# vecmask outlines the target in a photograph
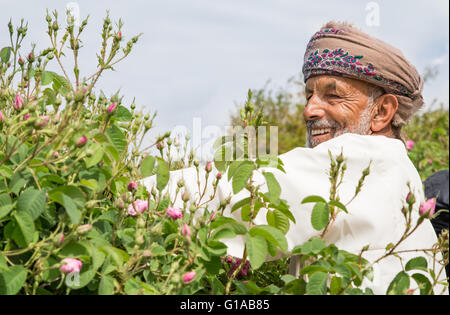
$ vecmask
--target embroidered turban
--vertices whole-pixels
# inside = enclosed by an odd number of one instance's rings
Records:
[[[303,73],[305,81],[312,76],[322,74],[337,75],[362,80],[380,87],[388,93],[394,94],[400,104],[391,124],[399,129],[409,121],[424,103],[422,95],[423,81],[416,69],[403,55],[399,50],[384,42],[368,35],[346,23],[329,22],[313,35],[307,46],[304,58]]]

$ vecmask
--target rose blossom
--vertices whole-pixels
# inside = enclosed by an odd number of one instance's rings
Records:
[[[182,217],[183,215],[182,211],[179,208],[171,207],[167,209],[166,214],[174,220],[176,220]]]
[[[406,142],[406,146],[407,150],[412,150],[413,147],[415,143],[413,140],[407,140]]]
[[[131,204],[129,206],[127,210],[128,214],[132,216],[136,216],[138,213],[142,213],[146,210],[148,209],[148,201],[146,200],[142,200],[139,199],[137,200]]]
[[[187,284],[188,283],[192,281],[195,277],[196,276],[196,272],[195,271],[191,271],[186,273],[183,275],[183,282]]]
[[[117,105],[116,103],[112,103],[108,108],[107,111],[108,113],[112,113],[114,109],[115,109]]]
[[[185,236],[189,237],[191,236],[191,232],[189,226],[186,224],[184,224],[182,230],[182,234]]]
[[[62,260],[63,265],[60,268],[61,272],[65,273],[66,274],[80,272],[80,271],[82,267],[82,263],[80,260],[72,258],[66,258]]]
[[[208,173],[212,171],[212,164],[209,160],[206,164],[205,169],[206,172]]]
[[[419,212],[421,216],[425,215],[428,217],[432,217],[435,211],[436,203],[436,198],[432,198],[430,199],[429,199],[420,205]]]
[[[3,115],[2,111],[0,111],[0,121],[4,121],[5,120],[4,113]]]
[[[84,134],[82,137],[81,136],[77,142],[77,146],[80,147],[84,146],[88,139]]]
[[[130,192],[131,192],[138,189],[138,184],[136,182],[132,181],[130,181],[127,187]]]
[[[92,229],[92,225],[90,224],[86,224],[79,226],[77,229],[78,233],[84,233],[88,232]]]
[[[16,94],[15,101],[13,105],[17,110],[21,109],[22,105],[24,101],[20,94]]]

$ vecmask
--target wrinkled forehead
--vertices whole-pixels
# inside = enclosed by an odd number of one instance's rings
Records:
[[[312,92],[317,91],[330,90],[354,92],[358,92],[366,95],[371,85],[366,82],[360,80],[344,77],[332,75],[318,75],[316,76],[312,76],[307,79],[305,88],[306,92]]]

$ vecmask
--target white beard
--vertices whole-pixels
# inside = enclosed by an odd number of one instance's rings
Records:
[[[358,124],[352,126],[348,126],[342,129],[336,129],[336,131],[333,138],[334,138],[346,133],[350,133],[362,135],[369,135],[373,133],[370,128],[371,118],[371,111],[373,107],[373,102],[370,102],[365,108],[361,114],[359,118]],[[310,128],[308,128],[306,138],[306,148],[310,148],[314,147],[320,143],[311,143],[311,135]],[[336,121],[326,121],[327,126],[318,126],[320,127],[324,127],[339,126]]]

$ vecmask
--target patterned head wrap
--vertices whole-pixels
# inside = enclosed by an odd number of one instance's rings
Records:
[[[336,75],[362,80],[382,88],[388,93],[393,94],[398,98],[399,106],[391,124],[399,131],[402,126],[406,125],[423,104],[422,90],[423,86],[423,80],[413,65],[407,61],[399,50],[380,40],[366,34],[346,23],[328,22],[320,31],[316,32],[308,43],[304,58],[303,71],[305,83],[311,76],[323,74]]]

